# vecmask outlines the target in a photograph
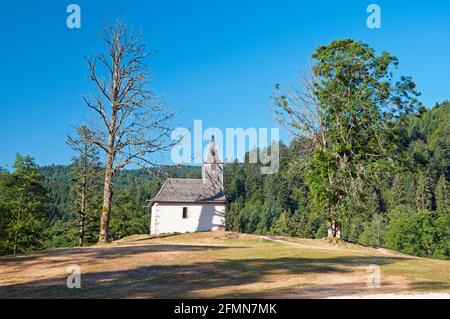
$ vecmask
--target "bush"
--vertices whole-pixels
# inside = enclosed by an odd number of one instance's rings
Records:
[[[435,212],[424,209],[415,212],[406,206],[400,205],[393,209],[389,214],[389,222],[386,234],[386,246],[406,253],[424,257],[449,258],[448,241],[448,220]]]

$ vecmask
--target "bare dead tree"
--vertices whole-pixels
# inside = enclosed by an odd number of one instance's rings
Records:
[[[151,155],[167,149],[174,145],[170,139],[170,121],[175,115],[168,111],[159,103],[153,91],[147,88],[151,73],[144,61],[149,55],[142,41],[142,34],[136,35],[124,23],[118,22],[113,25],[107,25],[104,29],[102,39],[106,46],[106,54],[100,54],[92,58],[86,58],[91,78],[98,92],[89,98],[84,98],[85,104],[98,115],[99,122],[90,129],[94,134],[93,142],[105,153],[105,166],[103,204],[99,238],[99,242],[107,242],[111,207],[113,178],[118,171],[131,164],[139,165],[141,167],[151,167],[155,165]]]
[[[327,124],[327,119],[325,111],[318,99],[314,89],[318,82],[318,80],[310,70],[299,74],[300,87],[298,89],[292,86],[288,86],[284,95],[279,95],[275,97],[275,103],[278,107],[274,111],[274,121],[287,130],[293,136],[302,140],[302,149],[306,152],[300,162],[305,164],[308,157],[315,149],[325,150],[328,144],[328,140],[326,128]]]

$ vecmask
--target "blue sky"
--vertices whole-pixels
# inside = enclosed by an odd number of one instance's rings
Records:
[[[86,78],[87,70],[83,57],[103,48],[95,34],[100,31],[103,20],[124,19],[143,32],[145,40],[150,49],[159,51],[147,61],[155,73],[151,86],[163,97],[165,104],[170,108],[179,111],[174,126],[192,127],[194,119],[202,119],[204,127],[256,127],[274,127],[269,110],[274,83],[294,83],[297,72],[305,67],[314,48],[339,38],[356,38],[368,43],[378,51],[386,50],[400,59],[399,73],[412,76],[422,94],[421,101],[428,106],[450,97],[450,1],[365,1],[361,0],[331,1],[191,0],[103,1],[59,0],[17,1],[1,1],[0,10],[1,49],[0,150],[0,166],[11,166],[16,152],[33,155],[39,165],[68,163],[72,154],[64,142],[72,127],[94,119],[80,98],[93,90]],[[81,8],[82,27],[78,30],[66,28],[66,6],[76,2]],[[382,29],[368,29],[366,7],[373,2],[379,4],[382,10]]]

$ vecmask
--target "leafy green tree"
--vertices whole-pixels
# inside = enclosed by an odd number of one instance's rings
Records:
[[[407,253],[424,257],[429,257],[448,258],[448,234],[443,230],[445,221],[439,219],[435,212],[423,209],[416,212],[412,211],[408,207],[400,205],[389,213],[389,222],[385,238],[387,247]]]
[[[417,252],[417,249],[415,248],[416,242],[416,233],[414,230],[415,225],[411,223],[412,218],[411,217],[412,213],[410,208],[404,205],[400,205],[396,207],[396,208],[389,212],[389,222],[385,238],[387,247],[398,250],[408,253],[413,254]]]
[[[436,231],[437,237],[436,241],[437,243],[437,247],[436,251],[433,256],[437,258],[441,258],[450,259],[450,239],[449,241],[450,235],[450,209],[446,209],[448,210],[438,211],[437,217],[434,222],[434,226]]]
[[[292,89],[286,94],[280,94],[274,99],[278,108],[279,122],[298,136],[309,136],[311,140],[311,149],[312,159],[306,166],[307,181],[315,206],[329,219],[328,236],[332,242],[341,238],[341,223],[352,213],[349,209],[353,202],[360,200],[363,194],[364,185],[376,183],[379,173],[385,172],[393,154],[393,146],[392,121],[406,113],[412,112],[419,106],[417,99],[418,93],[411,79],[403,76],[397,79],[393,78],[393,70],[398,64],[397,59],[386,52],[376,55],[374,50],[362,42],[349,39],[332,41],[329,45],[318,47],[313,55],[313,63],[311,74],[303,76],[303,89]]]
[[[43,247],[44,233],[48,216],[48,199],[46,195],[46,191],[43,185],[43,177],[39,172],[38,167],[30,156],[22,156],[18,153],[13,167],[15,171],[11,174],[2,175],[0,188],[1,192],[0,197],[0,201],[2,203],[2,210],[5,217],[3,223],[6,240],[2,245],[4,253],[13,253],[13,254],[41,249]]]
[[[8,239],[6,231],[8,223],[9,211],[6,204],[3,200],[0,200],[0,254],[3,254],[8,251],[7,244],[7,239]],[[5,187],[7,183],[8,176],[8,172],[0,167],[0,194],[2,194],[5,192]],[[0,199],[3,199],[1,195],[0,195]]]

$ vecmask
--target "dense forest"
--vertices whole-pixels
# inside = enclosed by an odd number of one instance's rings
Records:
[[[399,60],[384,51],[378,56],[374,49],[359,41],[345,38],[317,48],[312,56],[311,69],[301,74],[300,86],[283,88],[276,84],[273,98],[275,121],[292,134],[291,143],[280,145],[279,172],[271,175],[262,175],[261,164],[252,164],[247,161],[226,164],[224,168],[224,186],[227,199],[226,226],[228,230],[248,233],[319,238],[325,238],[336,245],[345,241],[390,248],[418,256],[449,259],[450,252],[450,102],[446,101],[427,109],[417,100],[420,95],[411,77],[394,75]],[[147,155],[166,150],[174,144],[166,141],[170,131],[168,127],[155,124],[159,132],[153,141],[148,141],[143,131],[152,130],[148,123],[138,124],[132,120],[138,115],[150,116],[161,109],[146,109],[149,97],[132,102],[114,101],[120,94],[109,95],[96,73],[95,62],[90,62],[91,77],[107,100],[113,100],[110,113],[105,111],[105,102],[100,98],[85,103],[99,113],[104,125],[103,132],[81,125],[66,141],[74,152],[71,165],[38,167],[32,157],[17,154],[12,171],[0,169],[0,254],[15,254],[46,248],[80,246],[120,239],[128,235],[149,233],[150,215],[145,203],[156,194],[167,177],[200,178],[200,166],[170,166],[156,167],[147,160]],[[121,35],[127,32],[123,24],[111,29],[114,47],[107,41],[107,49],[114,53],[123,46]],[[139,96],[147,94],[139,74],[132,73],[135,78],[130,84]],[[136,160],[148,168],[132,170],[125,168]],[[161,121],[167,121],[173,114],[163,112]],[[115,59],[116,68],[121,68],[122,59]],[[136,60],[124,68],[130,73]],[[138,148],[133,152],[123,150],[132,148],[128,143]],[[133,43],[125,43],[126,47],[139,44]],[[144,66],[139,62],[136,71]],[[122,97],[130,94],[127,88]],[[105,119],[111,115],[111,123]]]
[[[366,245],[383,246],[420,256],[444,258],[450,257],[450,102],[444,102],[427,111],[423,110],[417,114],[409,116],[397,122],[396,128],[401,136],[398,140],[399,146],[404,155],[404,161],[394,167],[376,187],[367,189],[365,201],[359,206],[354,202],[356,213],[343,220],[343,238],[348,241]],[[281,147],[280,172],[274,175],[261,175],[258,165],[246,164],[228,164],[225,170],[225,187],[229,205],[227,211],[227,226],[229,230],[249,233],[294,236],[309,238],[323,238],[327,236],[327,225],[323,215],[315,208],[306,182],[304,172],[298,170],[298,157],[302,152],[302,140],[294,140],[290,145]]]
[[[450,248],[450,222],[449,218],[450,196],[450,102],[444,102],[427,111],[409,116],[397,125],[402,137],[399,141],[407,159],[383,181],[379,189],[368,190],[369,204],[365,204],[364,209],[343,222],[343,239],[362,244],[388,247],[419,256],[449,258]],[[38,167],[30,157],[17,155],[14,172],[0,171],[1,220],[0,247],[2,254],[48,248],[76,246],[78,242],[78,216],[73,204],[76,198],[71,191],[74,168],[70,165],[58,165]],[[320,213],[315,210],[302,173],[297,170],[296,161],[302,149],[302,142],[298,139],[280,147],[280,172],[273,175],[262,175],[258,164],[232,163],[225,165],[224,180],[228,203],[226,220],[228,230],[250,233],[317,238],[326,237],[326,225]],[[123,171],[118,174],[114,187],[114,198],[111,222],[111,235],[114,240],[130,235],[149,232],[150,214],[145,202],[156,194],[166,176],[186,178],[201,178],[201,167],[189,166],[176,167],[165,167],[163,175],[157,176],[151,172],[141,169]],[[89,215],[86,225],[86,244],[96,244],[101,207],[99,203]],[[16,215],[7,215],[13,208],[17,211]]]
[[[73,247],[79,245],[79,221],[78,196],[73,190],[75,184],[74,175],[76,171],[73,165],[57,165],[38,167],[30,156],[17,155],[12,173],[5,170],[0,170],[0,254],[22,253],[41,249],[63,247]],[[194,166],[178,166],[174,167],[159,167],[157,174],[151,170],[138,169],[134,170],[126,170],[119,172],[114,184],[114,196],[111,224],[111,239],[116,240],[130,235],[149,233],[150,219],[150,213],[147,207],[147,201],[155,196],[167,176],[191,178],[198,178],[202,175],[200,167]],[[84,239],[84,245],[90,245],[97,242],[101,210],[101,186],[92,189],[91,197],[93,204],[87,212]],[[102,177],[98,176],[96,185],[100,185]]]

